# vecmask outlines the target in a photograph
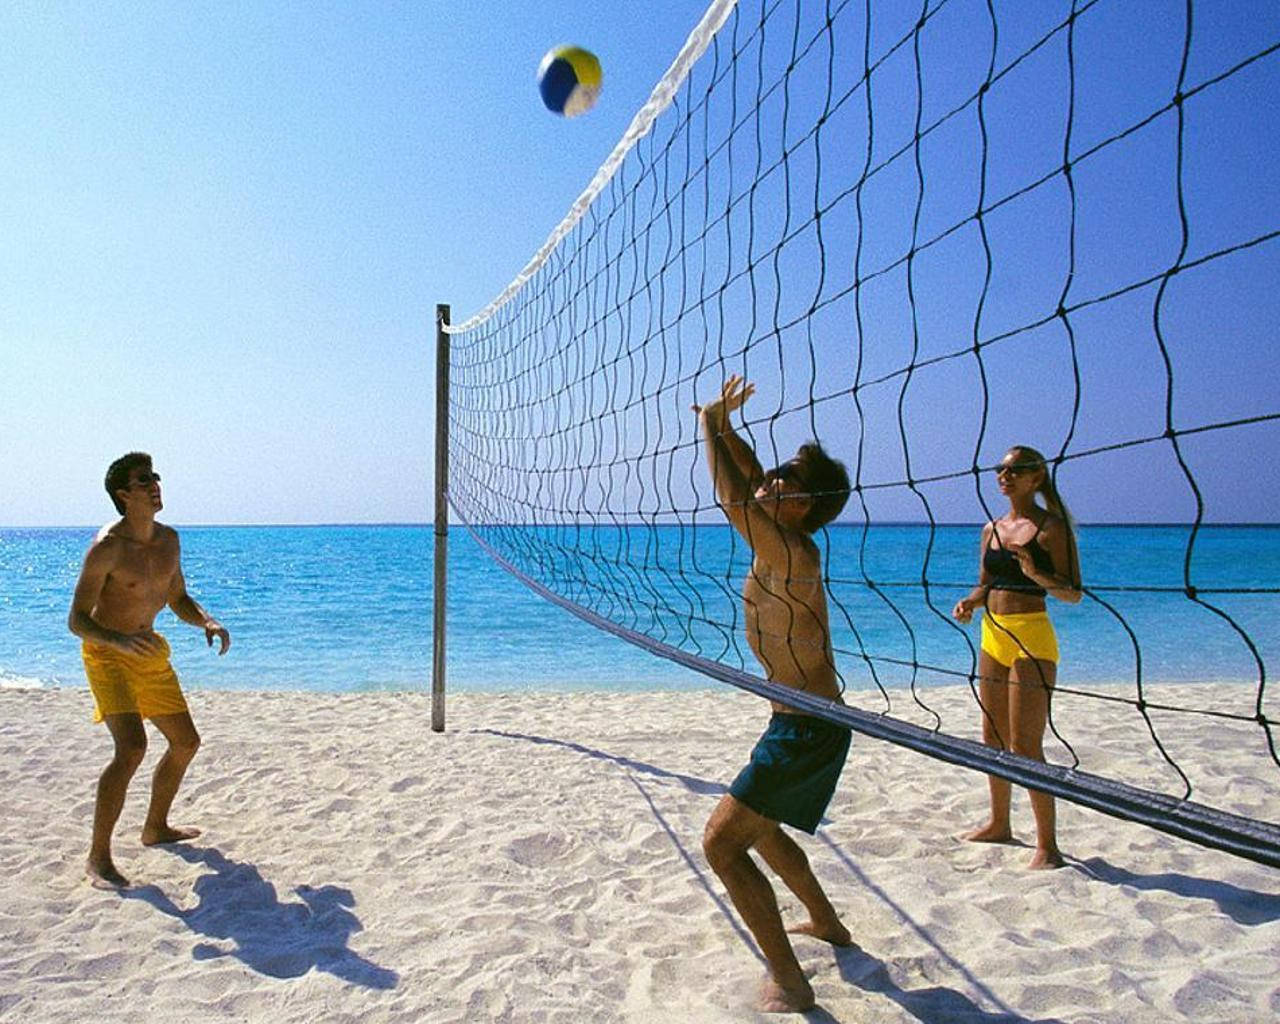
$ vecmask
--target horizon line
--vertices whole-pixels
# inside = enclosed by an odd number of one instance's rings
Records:
[[[366,521],[233,523],[171,522],[164,524],[183,529],[255,529],[288,528],[292,529],[357,528],[415,528],[434,529],[432,521],[394,521]],[[656,522],[645,519],[627,519],[617,522],[573,523],[527,523],[511,522],[478,524],[479,528],[492,527],[563,527],[576,525],[587,528],[615,528],[621,526],[660,526],[664,527],[694,525],[678,522]],[[1190,528],[1197,524],[1187,521],[1076,521],[1076,527],[1103,528]],[[885,520],[868,522],[836,521],[826,525],[824,529],[874,527],[928,527],[932,525],[926,520]],[[101,530],[101,524],[0,524],[0,530]],[[1280,521],[1201,521],[1198,528],[1280,528]],[[986,525],[984,520],[934,522],[933,528],[971,528]],[[730,528],[729,522],[697,523],[700,528],[714,527]],[[468,524],[461,522],[449,522],[450,527],[465,528]]]

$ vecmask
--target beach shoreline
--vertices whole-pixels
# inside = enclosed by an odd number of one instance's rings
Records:
[[[158,736],[132,785],[115,841],[117,864],[137,885],[125,894],[93,890],[82,877],[95,780],[110,754],[106,730],[92,725],[86,689],[0,689],[3,800],[0,1015],[31,1021],[241,1020],[304,1021],[754,1021],[751,1000],[763,967],[701,851],[702,825],[768,718],[763,701],[728,688],[701,692],[449,694],[446,732],[431,733],[429,694],[192,691],[187,695],[204,742],[175,805],[174,822],[205,829],[191,845],[146,849],[137,842]],[[984,777],[857,735],[838,791],[818,836],[800,840],[861,949],[843,951],[803,938],[796,949],[818,995],[820,1021],[1263,1021],[1280,1014],[1280,872],[1060,801],[1060,840],[1069,865],[1059,872],[1026,872],[1032,822],[1024,793],[1014,795],[1015,845],[982,847],[955,839],[986,810]],[[1225,794],[1244,812],[1275,821],[1280,771],[1180,715],[1160,727],[1208,803]],[[1087,768],[1132,772],[1134,729],[1103,702],[1062,701],[1056,712]],[[926,693],[952,719],[969,714],[967,686]],[[784,918],[796,918],[796,900],[780,890]]]

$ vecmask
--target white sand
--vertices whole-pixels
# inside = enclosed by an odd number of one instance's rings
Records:
[[[193,845],[143,849],[138,838],[158,736],[131,790],[114,844],[117,866],[141,885],[125,895],[91,889],[82,876],[96,776],[110,755],[106,730],[89,724],[87,691],[0,691],[0,1018],[26,1022],[173,1022],[744,1021],[768,1019],[750,1009],[763,967],[700,851],[702,824],[761,729],[767,711],[758,699],[726,689],[704,694],[451,696],[446,734],[429,732],[429,699],[416,695],[191,694],[204,745],[176,802],[174,822],[205,828]],[[1058,872],[1025,872],[1029,847],[965,845],[951,837],[985,812],[984,778],[858,736],[840,788],[819,836],[800,840],[862,949],[841,951],[800,936],[795,944],[821,1004],[808,1020],[907,1022],[1259,1022],[1280,1019],[1280,872],[1060,802],[1060,840],[1071,864]],[[1197,797],[1228,800],[1262,818],[1280,818],[1280,769],[1197,719],[1175,728],[1181,760],[1197,768]],[[1062,702],[1060,712],[1097,772],[1135,759],[1126,715]],[[1015,830],[1030,837],[1030,811],[1022,793],[1015,798]],[[967,690],[933,698],[964,715]],[[785,916],[797,916],[796,900],[780,891]]]

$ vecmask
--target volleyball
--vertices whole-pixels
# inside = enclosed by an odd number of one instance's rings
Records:
[[[543,57],[538,70],[538,83],[543,102],[550,111],[568,117],[575,117],[594,107],[601,88],[602,74],[600,63],[594,53],[575,46],[560,46],[552,49]]]

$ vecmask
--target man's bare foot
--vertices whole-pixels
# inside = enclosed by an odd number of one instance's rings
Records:
[[[144,846],[150,846],[182,842],[195,838],[201,834],[201,830],[197,828],[177,828],[165,825],[160,827],[145,826],[141,835],[141,841]]]
[[[1012,833],[1008,826],[999,827],[991,822],[970,832],[962,834],[961,838],[966,841],[985,843],[1008,843],[1012,841]]]
[[[770,976],[764,982],[761,989],[759,1008],[762,1012],[771,1013],[803,1012],[814,1007],[816,1002],[812,989],[807,980],[802,979],[799,987],[784,987]]]
[[[89,859],[86,864],[86,876],[93,887],[99,889],[108,890],[126,888],[131,885],[130,881],[117,870],[109,857],[103,860]]]
[[[1047,850],[1038,848],[1027,867],[1032,870],[1045,870],[1059,868],[1065,866],[1065,861],[1057,847]]]
[[[789,933],[809,935],[827,942],[835,946],[846,947],[855,945],[850,932],[838,920],[833,924],[820,927],[812,921],[808,921],[787,929]]]

